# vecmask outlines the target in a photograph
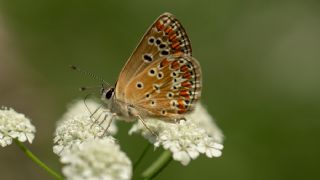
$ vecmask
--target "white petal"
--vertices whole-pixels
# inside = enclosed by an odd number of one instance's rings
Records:
[[[187,153],[183,151],[179,152],[177,152],[173,154],[173,159],[179,161],[184,165],[187,165],[190,161],[191,160]]]

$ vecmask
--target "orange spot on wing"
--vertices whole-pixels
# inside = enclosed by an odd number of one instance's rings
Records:
[[[159,20],[156,24],[156,27],[159,31],[163,29],[164,26],[163,23],[162,24]]]
[[[192,85],[189,81],[185,81],[181,83],[181,86],[189,88],[193,87],[192,86]]]
[[[183,78],[188,79],[192,78],[191,77],[191,73],[189,72],[187,72],[183,74]]]
[[[175,70],[179,69],[179,62],[176,60],[171,63],[171,68]]]
[[[174,43],[171,47],[175,49],[179,49],[180,45],[179,47],[180,43],[179,42],[175,42],[177,43]]]
[[[164,31],[169,34],[174,30],[170,27],[169,27]]]
[[[180,50],[176,50],[174,53],[175,56],[181,56],[183,54]]]
[[[178,114],[182,114],[186,113],[187,110],[185,109],[180,109],[179,111],[178,109]]]
[[[180,69],[182,72],[186,72],[188,69],[187,65],[183,65]]]
[[[170,36],[169,39],[171,41],[175,40],[177,35],[175,34],[174,34]]]
[[[180,109],[185,109],[184,102],[184,100],[183,99],[179,99],[178,102],[177,108],[178,107]]]
[[[167,66],[170,62],[166,59],[168,58],[165,58],[165,59],[161,61],[160,66],[163,67]]]
[[[188,90],[181,90],[179,93],[179,95],[185,97],[185,99],[190,99],[189,92]]]

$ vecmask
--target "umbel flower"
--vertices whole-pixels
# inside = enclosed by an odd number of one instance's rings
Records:
[[[124,152],[121,151],[119,145],[115,143],[113,139],[108,137],[105,137],[101,139],[88,139],[79,144],[72,146],[69,151],[63,152],[60,157],[61,162],[65,165],[62,170],[64,175],[69,179],[73,180],[84,179],[98,180],[102,179],[115,180],[126,180],[131,178],[132,174],[132,167],[131,162]]]
[[[173,159],[180,162],[184,165],[188,165],[191,159],[196,159],[200,154],[204,154],[209,158],[213,157],[217,157],[221,156],[223,147],[222,143],[223,139],[223,136],[220,130],[214,123],[212,118],[200,103],[198,103],[195,110],[192,114],[186,116],[186,121],[182,120],[178,123],[169,123],[165,122],[155,119],[146,119],[146,124],[152,132],[158,133],[158,137],[156,137],[140,122],[138,122],[130,129],[129,134],[136,133],[140,133],[144,137],[150,141],[156,147],[162,146],[163,148],[171,151],[173,155]]]
[[[36,133],[35,127],[31,124],[31,120],[27,118],[24,114],[18,113],[14,110],[11,108],[2,107],[1,109],[0,107],[0,144],[3,148],[4,147],[11,144],[13,139],[17,139],[18,141],[23,142],[27,141],[31,144],[35,136],[35,131]]]
[[[92,100],[87,100],[85,104],[83,100],[79,100],[71,105],[68,110],[58,122],[57,127],[55,133],[53,150],[55,154],[60,154],[64,151],[70,149],[70,145],[79,144],[88,139],[93,139],[104,135],[109,122],[108,115],[106,111],[105,113],[101,107],[101,105]],[[117,128],[113,121],[108,129],[108,134],[114,134],[117,132]]]

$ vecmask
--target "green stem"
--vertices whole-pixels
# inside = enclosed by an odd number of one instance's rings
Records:
[[[172,159],[171,155],[172,156],[171,152],[170,152],[166,150],[166,151],[163,152],[157,160],[142,173],[142,177],[146,180],[150,180],[157,176],[171,161]]]
[[[135,170],[140,163],[143,158],[146,154],[152,145],[151,143],[147,142],[147,145],[137,160],[134,164],[133,167],[133,172]]]
[[[19,147],[30,159],[41,167],[54,177],[57,179],[63,179],[63,177],[59,174],[50,168],[37,157],[22,143],[19,141],[15,139],[14,140],[14,141]]]

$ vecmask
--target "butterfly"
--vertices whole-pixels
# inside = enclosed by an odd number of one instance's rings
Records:
[[[101,92],[103,101],[107,104],[108,109],[115,115],[127,121],[132,121],[139,118],[144,124],[144,118],[156,118],[163,121],[172,122],[183,119],[185,115],[193,110],[195,105],[201,94],[201,71],[199,63],[192,55],[191,43],[184,29],[179,21],[171,13],[163,13],[149,28],[121,71],[115,87],[103,87]]]

